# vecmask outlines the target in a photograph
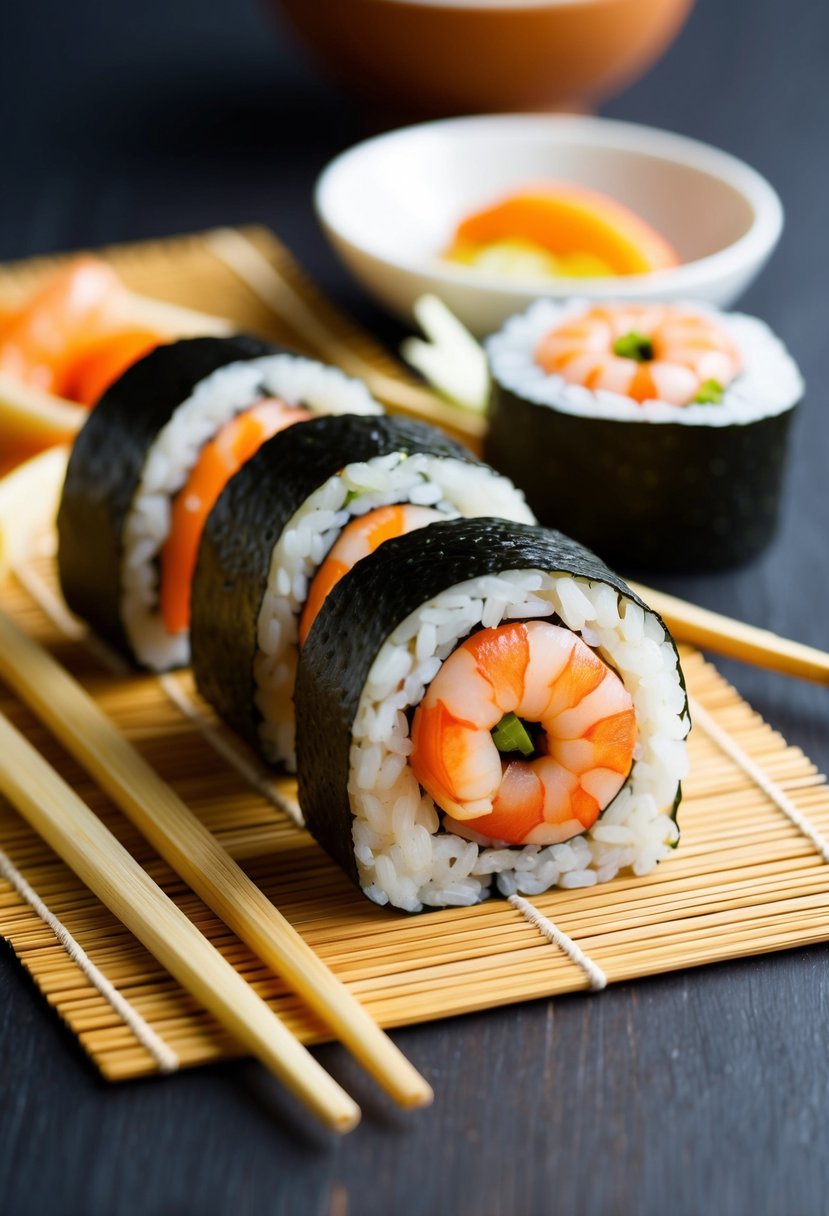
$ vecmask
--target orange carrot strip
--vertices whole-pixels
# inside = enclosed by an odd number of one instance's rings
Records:
[[[298,627],[299,646],[303,646],[311,627],[328,595],[342,578],[349,572],[352,566],[329,555],[319,569],[311,583]]]
[[[228,481],[268,438],[287,427],[310,417],[308,412],[275,400],[269,400],[260,403],[230,420],[202,450],[187,482],[172,503],[170,533],[160,555],[159,608],[166,628],[170,634],[181,633],[189,627],[191,586],[203,527],[209,513]]]
[[[430,516],[439,517],[439,513],[422,508],[413,508],[408,504],[384,506],[357,518],[347,524],[312,580],[298,627],[299,646],[304,645],[307,636],[328,594],[361,557],[373,553],[385,541],[402,535],[423,525]]]
[[[159,336],[146,330],[136,329],[116,332],[101,337],[82,350],[67,369],[62,395],[87,406],[95,405],[108,387],[134,363],[147,354],[160,343]]]

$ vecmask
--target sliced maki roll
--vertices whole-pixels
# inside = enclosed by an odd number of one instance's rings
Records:
[[[700,305],[555,303],[541,300],[486,342],[493,383],[490,424],[485,443],[485,457],[523,486],[539,519],[578,538],[610,560],[631,567],[680,570],[721,568],[749,560],[769,542],[776,525],[790,421],[803,392],[803,381],[789,354],[760,320],[739,314],[724,314]]]
[[[353,564],[391,538],[450,516],[494,513],[527,522],[534,519],[520,491],[434,427],[403,418],[322,418],[273,436],[227,485],[205,527],[193,589],[192,649],[194,674],[200,691],[226,721],[258,747],[269,761],[294,767],[294,685],[299,648],[314,631],[314,619],[329,592]]]
[[[556,885],[574,888],[608,880],[626,867],[642,875],[668,854],[679,838],[675,817],[686,767],[687,700],[676,648],[661,620],[593,554],[558,532],[484,518],[443,522],[391,541],[355,566],[328,597],[304,648],[296,688],[297,742],[300,802],[310,831],[371,899],[413,912],[428,906],[473,905],[491,892],[536,894]]]
[[[158,671],[186,664],[189,658],[190,589],[203,522],[226,481],[265,440],[278,431],[322,413],[377,414],[383,412],[363,384],[324,364],[284,352],[250,337],[195,338],[159,347],[135,364],[109,388],[90,415],[72,449],[58,517],[59,575],[67,604],[104,637],[138,664]]]

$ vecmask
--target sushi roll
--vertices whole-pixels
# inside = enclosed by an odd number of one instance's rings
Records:
[[[193,587],[192,649],[194,674],[199,691],[233,727],[261,751],[267,761],[294,767],[294,682],[300,647],[312,633],[315,617],[330,590],[353,564],[391,538],[449,516],[497,513],[520,521],[534,519],[520,491],[434,427],[408,419],[343,417],[318,419],[275,436],[231,479],[207,521]]]
[[[803,380],[786,350],[761,321],[744,315],[720,313],[703,305],[554,303],[540,300],[524,315],[513,318],[486,343],[494,389],[484,456],[522,486],[541,521],[573,535],[613,562],[650,569],[716,569],[747,561],[768,543],[776,525],[787,441],[793,411],[803,394]]]
[[[137,664],[160,672],[189,662],[190,589],[203,522],[226,481],[264,440],[278,431],[322,413],[380,414],[382,410],[362,383],[320,363],[280,351],[251,337],[195,338],[159,347],[128,369],[104,394],[77,437],[71,454],[58,517],[58,568],[64,596],[71,609]]]
[[[353,568],[327,598],[303,651],[296,688],[299,799],[310,831],[369,898],[412,912],[430,906],[473,905],[492,892],[537,894],[553,886],[578,887],[606,881],[625,868],[644,875],[679,841],[676,814],[686,767],[687,699],[676,648],[661,620],[591,552],[557,532],[497,519],[448,520],[391,541]]]

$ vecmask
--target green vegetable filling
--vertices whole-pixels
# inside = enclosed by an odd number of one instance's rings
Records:
[[[504,716],[492,730],[491,734],[496,746],[501,753],[517,752],[526,757],[532,756],[535,751],[535,745],[527,727],[515,713],[511,712]]]
[[[637,362],[646,362],[654,359],[654,347],[651,339],[634,330],[623,335],[614,342],[613,351],[618,356],[631,359]]]
[[[693,399],[693,403],[712,404],[718,404],[722,403],[724,395],[724,387],[719,381],[712,379],[708,379],[702,384],[697,394]]]

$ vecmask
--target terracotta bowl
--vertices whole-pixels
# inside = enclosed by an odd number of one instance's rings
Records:
[[[694,0],[512,0],[334,0],[267,0],[270,5],[283,9],[296,29],[343,85],[376,103],[405,113],[429,115],[536,109],[589,109],[598,101],[621,90],[655,62],[679,33]]]

